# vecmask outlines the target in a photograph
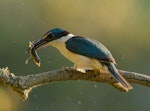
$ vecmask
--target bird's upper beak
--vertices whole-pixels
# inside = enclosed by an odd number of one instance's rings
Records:
[[[41,39],[36,42],[35,42],[33,47],[34,47],[36,51],[36,49],[40,49],[40,48],[48,46],[49,43],[55,39],[53,37],[49,37],[45,36],[47,37],[43,36]]]
[[[49,41],[48,41],[44,39],[42,39],[38,40],[38,41],[34,43],[33,47],[36,49],[39,49],[45,46]]]

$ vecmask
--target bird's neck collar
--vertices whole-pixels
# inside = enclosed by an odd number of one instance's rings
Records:
[[[75,36],[76,35],[71,34],[67,34],[69,35],[66,35],[66,38],[70,39],[71,38]]]

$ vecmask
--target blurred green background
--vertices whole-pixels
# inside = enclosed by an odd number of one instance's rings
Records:
[[[37,40],[46,32],[50,29],[57,27],[63,28],[71,32],[76,35],[86,36],[97,40],[101,42],[109,49],[110,49],[118,64],[119,69],[149,74],[150,70],[150,30],[150,1],[148,0],[97,0],[25,0],[0,0],[0,67],[9,67],[9,69],[17,75],[23,75],[34,74],[50,70],[60,69],[60,68],[74,65],[66,59],[55,49],[51,47],[45,48],[38,52],[42,60],[41,67],[39,68],[30,61],[26,66],[25,60],[30,56],[24,52],[28,47],[28,42]],[[33,89],[29,96],[28,100],[22,101],[15,93],[8,89],[0,86],[0,111],[101,111],[147,111],[150,107],[150,89],[147,87],[134,84],[133,83],[134,89],[127,93],[122,93],[106,84],[86,81],[68,81],[64,82],[58,82]]]

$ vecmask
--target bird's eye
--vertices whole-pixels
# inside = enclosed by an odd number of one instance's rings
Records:
[[[51,32],[50,37],[54,37],[55,36],[53,32],[52,34]]]
[[[55,34],[51,33],[47,35],[47,38],[53,38],[55,36],[53,35]]]

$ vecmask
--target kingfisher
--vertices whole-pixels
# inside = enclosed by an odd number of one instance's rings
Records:
[[[43,35],[37,42],[35,42],[33,47],[36,49],[39,49],[43,47],[52,46],[59,50],[61,54],[74,63],[74,68],[82,72],[86,72],[87,70],[91,70],[98,71],[103,70],[107,71],[125,88],[129,90],[133,88],[132,87],[128,81],[120,74],[115,65],[116,65],[115,59],[113,57],[110,51],[101,43],[93,39],[85,37],[79,36],[77,36],[71,33],[66,30],[59,28],[55,28],[51,30],[50,30]]]

